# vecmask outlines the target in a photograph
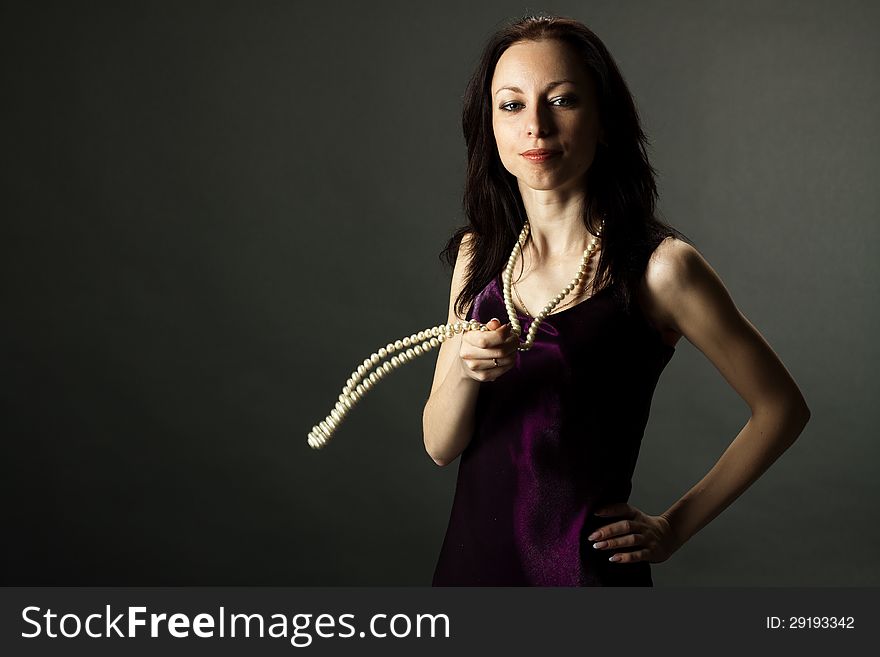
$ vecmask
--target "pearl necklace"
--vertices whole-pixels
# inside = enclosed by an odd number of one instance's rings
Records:
[[[532,347],[539,326],[544,320],[561,302],[572,290],[579,287],[586,273],[589,261],[595,249],[604,227],[604,219],[597,232],[584,252],[578,272],[574,279],[558,294],[554,297],[534,319],[529,328],[526,340],[518,345],[517,350],[526,351]],[[522,331],[511,296],[511,289],[513,272],[516,261],[517,250],[515,246],[503,275],[503,287],[504,301],[513,332],[520,336]],[[523,247],[530,229],[528,221],[526,221],[521,232],[518,242],[519,247]]]
[[[334,432],[361,397],[390,372],[408,361],[437,347],[445,341],[468,331],[488,331],[487,325],[474,320],[439,325],[388,344],[364,360],[346,381],[337,402],[329,414],[308,433],[308,445],[315,449],[324,447]],[[548,303],[530,325],[526,340],[517,346],[518,351],[527,351],[533,346],[538,327],[544,320],[572,290],[579,287],[604,226],[604,220],[584,253],[578,273],[569,285]],[[522,248],[531,228],[526,220],[517,242],[512,251],[503,275],[503,297],[513,333],[520,337],[522,331],[511,296],[511,283],[518,247]],[[375,365],[375,371],[367,374]]]
[[[512,288],[514,293],[519,301],[521,306],[528,317],[532,318],[533,316],[526,306],[522,298],[519,293],[515,282],[512,282]],[[576,301],[580,294],[576,294],[570,299],[565,303],[561,305],[556,307],[557,311],[571,304]]]
[[[515,294],[520,303],[520,305],[523,309],[525,313],[528,317],[532,318],[533,316],[524,303],[519,293],[515,283],[513,282],[512,287]],[[576,301],[579,295],[574,295],[570,300],[565,303],[559,306],[554,310],[558,311]]]
[[[515,282],[512,282],[512,288],[514,293],[519,301],[522,308],[527,316],[531,318],[533,316],[526,306],[519,292]],[[573,296],[570,300],[560,306],[557,306],[556,311],[564,308],[572,303],[578,298],[579,294]]]

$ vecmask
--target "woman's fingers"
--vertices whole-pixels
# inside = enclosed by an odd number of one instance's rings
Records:
[[[487,358],[481,359],[483,368],[487,369],[504,368],[513,364],[515,358],[511,356],[498,356],[500,357]]]
[[[489,367],[496,367],[496,362],[499,365],[512,363],[514,356],[509,355],[492,351],[478,350],[473,351],[462,348],[459,355],[460,357],[468,366],[471,370],[485,369]]]
[[[651,552],[648,550],[640,550],[636,551],[619,553],[614,555],[608,559],[618,563],[632,563],[640,561],[651,561]]]
[[[475,333],[472,337],[470,333],[465,333],[460,350],[460,354],[463,358],[482,359],[502,358],[510,356],[516,351],[518,336],[504,337],[497,336],[498,331]]]
[[[515,357],[505,357],[493,359],[479,358],[474,359],[462,357],[462,361],[468,371],[471,378],[482,382],[489,381],[493,381],[505,373],[512,368],[515,360]]]
[[[515,363],[519,338],[513,333],[509,323],[503,325],[494,317],[487,325],[491,329],[487,331],[471,331],[463,334],[459,352],[459,356],[471,378],[481,381],[490,381],[496,379],[510,369]]]
[[[593,544],[593,548],[598,549],[603,549],[625,547],[630,547],[644,543],[645,537],[641,534],[635,533],[620,537],[611,539],[600,540]]]
[[[460,351],[462,357],[480,360],[484,360],[488,359],[490,363],[493,358],[499,359],[499,363],[503,358],[510,358],[515,350],[507,349],[491,349],[469,348],[463,347]]]
[[[588,538],[590,540],[603,540],[611,538],[615,536],[628,534],[637,531],[637,527],[633,520],[626,519],[612,523],[601,528],[592,533]]]
[[[609,560],[620,563],[630,563],[640,561],[661,562],[669,558],[681,545],[671,529],[665,517],[647,515],[634,507],[627,505],[629,507],[623,510],[629,517],[598,529],[589,536],[587,540],[594,541],[593,549],[612,552]]]
[[[472,371],[489,370],[507,368],[514,363],[515,357],[511,356],[506,357],[486,358],[485,357],[473,358],[462,357],[466,364]]]

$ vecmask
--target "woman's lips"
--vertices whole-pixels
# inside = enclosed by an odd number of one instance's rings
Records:
[[[542,162],[553,158],[560,154],[560,151],[536,150],[532,150],[521,153],[521,156],[533,162]]]

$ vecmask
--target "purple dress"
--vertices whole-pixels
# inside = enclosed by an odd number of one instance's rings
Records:
[[[481,383],[476,407],[474,433],[460,460],[451,515],[432,581],[432,586],[653,586],[649,562],[625,564],[608,562],[613,551],[594,549],[587,537],[597,528],[613,522],[616,518],[592,516],[594,510],[605,504],[629,501],[632,478],[657,381],[674,351],[647,322],[636,305],[628,317],[614,299],[612,288],[606,288],[585,300],[547,317],[540,327],[531,350],[518,353],[515,366],[493,382]],[[478,295],[467,317],[484,323],[495,317],[506,323],[500,274]],[[532,319],[518,312],[524,336]]]

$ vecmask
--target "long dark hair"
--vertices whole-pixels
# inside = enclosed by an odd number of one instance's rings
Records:
[[[642,129],[634,100],[613,58],[598,36],[577,20],[553,16],[529,15],[503,27],[489,39],[464,95],[462,125],[467,151],[467,167],[463,207],[468,223],[455,231],[440,256],[450,267],[454,266],[461,242],[466,233],[472,233],[470,262],[462,289],[455,302],[455,313],[464,318],[477,294],[503,269],[527,217],[515,177],[503,167],[497,152],[492,125],[491,82],[495,67],[503,52],[516,42],[555,39],[572,46],[596,83],[600,119],[604,132],[604,144],[600,143],[587,176],[589,195],[583,214],[584,226],[595,235],[599,226],[592,225],[594,217],[606,217],[600,254],[593,283],[593,292],[613,284],[615,297],[627,313],[631,311],[632,300],[651,253],[665,237],[672,236],[691,242],[682,233],[656,217],[657,190],[655,181],[656,171],[649,163],[647,152],[649,141]]]

